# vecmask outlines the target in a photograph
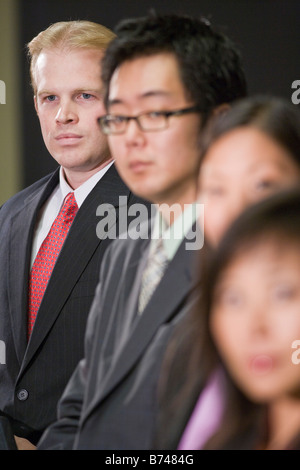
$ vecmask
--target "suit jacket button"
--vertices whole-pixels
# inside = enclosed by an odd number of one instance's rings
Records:
[[[27,390],[25,389],[20,389],[17,393],[17,397],[20,401],[24,401],[27,400],[29,394]]]

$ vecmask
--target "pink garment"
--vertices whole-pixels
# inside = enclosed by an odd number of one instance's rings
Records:
[[[178,450],[198,450],[202,448],[207,441],[213,434],[217,430],[222,417],[224,406],[224,391],[221,371],[218,370],[213,374],[208,383],[200,395],[190,418],[184,431],[178,446]]]

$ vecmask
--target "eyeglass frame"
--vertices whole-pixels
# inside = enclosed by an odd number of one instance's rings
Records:
[[[164,130],[168,128],[169,123],[168,118],[174,116],[181,116],[190,113],[196,112],[201,113],[199,106],[195,106],[178,109],[177,110],[167,111],[163,110],[159,111],[150,111],[141,113],[135,116],[127,116],[121,115],[107,114],[98,118],[98,121],[104,134],[109,135],[121,135],[125,133],[130,120],[135,120],[140,128],[143,132],[153,132],[160,131]],[[165,117],[165,126],[157,129],[146,129],[142,126],[140,121],[140,117],[145,115],[149,115],[152,114]],[[124,130],[115,132],[110,132],[109,128],[105,126],[104,122],[110,117],[121,118],[124,120],[125,125]]]

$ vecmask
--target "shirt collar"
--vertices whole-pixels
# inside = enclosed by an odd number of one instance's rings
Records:
[[[73,190],[66,180],[64,174],[63,168],[60,166],[59,179],[59,184],[63,201],[68,193],[73,192],[79,209],[80,205],[81,206],[85,199],[92,190],[108,170],[114,162],[113,160],[103,168],[93,175],[91,177],[75,190]]]
[[[152,234],[152,239],[156,239],[162,237],[165,250],[169,261],[173,258],[180,244],[183,240],[195,221],[197,220],[198,214],[198,205],[195,201],[195,203],[189,204],[184,205],[184,209],[178,217],[177,217],[172,225],[168,226],[166,222],[159,211],[156,212]]]

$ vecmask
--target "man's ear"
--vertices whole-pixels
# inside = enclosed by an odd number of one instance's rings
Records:
[[[211,114],[211,118],[213,119],[222,114],[225,114],[231,107],[232,106],[228,103],[222,103],[222,104],[214,108]]]
[[[40,114],[38,112],[38,108],[36,95],[34,95],[34,105],[37,115]]]
[[[232,106],[228,103],[222,103],[222,104],[215,107],[211,112],[206,123],[206,128],[209,129],[218,118],[222,115],[226,114],[227,112],[231,107]]]

